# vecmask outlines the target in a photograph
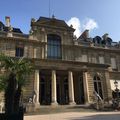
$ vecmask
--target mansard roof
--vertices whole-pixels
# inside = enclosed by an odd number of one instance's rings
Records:
[[[75,29],[71,27],[68,26],[64,20],[60,20],[55,18],[56,17],[49,18],[45,17],[41,17],[34,23],[33,24],[48,26],[55,27],[67,29],[73,31],[75,31]]]
[[[5,26],[0,20],[0,31],[8,32],[9,31],[9,27]],[[12,32],[18,33],[22,33],[22,31],[18,28],[14,28],[14,26]]]

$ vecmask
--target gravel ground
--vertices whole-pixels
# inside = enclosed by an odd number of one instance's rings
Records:
[[[37,115],[29,115],[24,117],[24,120],[120,120],[120,112],[67,112],[65,113],[59,113],[53,114]]]

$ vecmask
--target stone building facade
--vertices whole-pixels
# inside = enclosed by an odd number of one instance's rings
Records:
[[[114,80],[120,81],[120,44],[112,41],[112,39],[106,34],[101,37],[97,36],[93,38],[89,38],[89,31],[85,30],[78,39],[73,35],[75,30],[71,26],[69,27],[63,20],[59,20],[55,18],[49,18],[41,17],[37,20],[33,19],[31,21],[31,29],[29,34],[24,34],[17,28],[12,28],[9,23],[9,19],[7,16],[6,20],[7,24],[5,25],[0,21],[0,52],[12,57],[24,57],[33,62],[35,66],[35,70],[29,77],[23,94],[24,98],[24,101],[27,101],[29,97],[35,95],[34,103],[38,108],[42,105],[55,105],[78,104],[84,104],[88,103],[89,104],[93,103],[95,98],[94,91],[97,93],[104,102],[112,99],[112,90],[114,90]]]

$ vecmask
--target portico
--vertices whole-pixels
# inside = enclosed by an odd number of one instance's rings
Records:
[[[58,70],[52,69],[54,70],[48,69],[42,69],[40,70],[36,70],[35,73],[35,80],[34,84],[36,93],[36,100],[35,102],[40,105],[61,105],[70,104],[68,105],[83,104],[87,102],[89,98],[89,94],[87,93],[88,89],[87,80],[85,79],[88,79],[84,77],[84,72],[81,71],[81,72],[69,70]]]

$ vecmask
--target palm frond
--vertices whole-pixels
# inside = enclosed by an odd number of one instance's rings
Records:
[[[8,76],[6,75],[1,75],[0,78],[0,91],[2,91],[6,89],[7,85]]]

